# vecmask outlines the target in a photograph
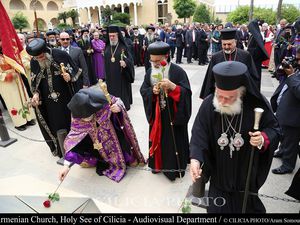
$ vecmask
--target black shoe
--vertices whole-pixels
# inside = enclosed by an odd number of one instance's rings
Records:
[[[283,154],[278,151],[274,153],[273,157],[276,158],[282,158],[282,156]]]
[[[14,128],[20,131],[22,131],[26,130],[26,126],[24,125],[17,127]]]
[[[34,119],[30,120],[32,121],[28,121],[26,125],[29,126],[34,126],[36,123]]]
[[[279,167],[274,169],[271,171],[275,174],[286,174],[291,173],[294,171],[292,170],[287,169],[282,166]]]

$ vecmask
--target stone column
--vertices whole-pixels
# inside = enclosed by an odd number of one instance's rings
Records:
[[[81,21],[80,12],[80,8],[77,8],[78,16],[78,21],[80,27],[81,25]]]
[[[98,11],[99,25],[103,24],[102,23],[102,17],[101,10],[101,6],[98,6],[99,11]]]
[[[134,3],[134,25],[137,26],[138,25],[137,16],[137,3]]]
[[[124,5],[122,3],[121,8],[121,12],[124,13]]]
[[[88,7],[88,12],[87,10],[88,14],[88,23],[91,23],[92,22],[91,19],[90,7]]]

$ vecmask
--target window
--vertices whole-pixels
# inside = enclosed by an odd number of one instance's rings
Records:
[[[168,7],[168,1],[166,0],[159,0],[157,1],[158,9],[158,22],[165,23],[166,19],[167,21]]]
[[[48,2],[47,6],[47,10],[52,11],[58,11],[58,7],[56,3],[52,1],[51,1],[49,2]]]
[[[26,7],[24,3],[22,2],[24,1],[18,0],[11,0],[9,4],[9,8],[13,10],[26,10]]]
[[[35,5],[35,9],[38,10],[44,10],[43,6],[40,1],[32,0],[30,4],[30,9],[33,10],[34,8]]]

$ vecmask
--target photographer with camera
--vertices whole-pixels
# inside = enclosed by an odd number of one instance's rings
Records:
[[[300,47],[298,47],[296,51],[296,55],[295,59],[283,60],[282,65],[285,77],[276,90],[273,95],[271,99],[271,104],[277,118],[282,129],[283,135],[279,149],[273,156],[277,158],[282,158],[282,165],[278,168],[271,170],[275,174],[283,174],[290,173],[294,170],[297,159],[297,155],[300,151],[299,143],[300,139],[300,119],[299,115],[300,107]]]

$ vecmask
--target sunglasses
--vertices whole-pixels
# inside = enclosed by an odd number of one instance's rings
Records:
[[[61,38],[62,41],[69,41],[71,39],[69,38]]]

